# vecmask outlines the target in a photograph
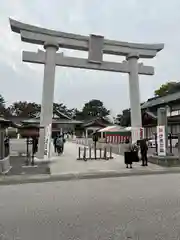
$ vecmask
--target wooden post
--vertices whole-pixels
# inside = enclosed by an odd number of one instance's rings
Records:
[[[94,151],[95,161],[97,157],[96,154],[96,143],[95,141],[94,147]]]
[[[1,159],[5,158],[4,157],[4,138],[3,129],[1,127],[2,127],[0,123],[0,160]]]
[[[102,159],[102,149],[100,147],[99,151],[100,149],[100,159]]]
[[[87,161],[86,154],[86,147],[84,147],[84,151],[83,156],[84,161]]]
[[[112,146],[110,146],[110,159],[112,159]]]
[[[89,159],[91,159],[91,147],[89,147]]]
[[[172,143],[172,136],[171,132],[168,136],[169,140],[168,143],[170,143],[170,149],[169,149],[171,156],[173,153],[173,151],[172,146],[173,148]]]
[[[29,138],[27,136],[26,145],[26,152],[27,150],[26,159],[26,164],[28,167],[29,163]]]
[[[105,146],[104,151],[104,159],[107,159],[107,150]]]
[[[78,152],[78,156],[79,158],[77,159],[81,159],[81,147],[79,147]]]

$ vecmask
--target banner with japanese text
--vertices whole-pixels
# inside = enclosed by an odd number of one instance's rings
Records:
[[[46,127],[45,128],[45,138],[44,153],[44,159],[50,159],[51,147],[51,124],[50,124]]]
[[[165,126],[157,126],[157,142],[158,152],[158,156],[166,156],[166,139]]]

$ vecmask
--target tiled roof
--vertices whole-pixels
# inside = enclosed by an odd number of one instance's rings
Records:
[[[57,123],[62,124],[79,124],[83,122],[81,121],[74,120],[64,119],[59,119],[55,120],[57,119],[52,119],[52,123],[56,123],[59,124]],[[34,124],[39,124],[40,120],[41,119],[33,118],[32,119],[28,119],[21,122],[23,123]]]
[[[66,119],[71,120],[71,118],[62,112],[56,109],[53,110],[53,115],[56,115],[56,118],[61,118],[62,117]],[[37,112],[35,115],[36,120],[37,119],[41,117],[40,116],[41,112]]]
[[[85,127],[87,127],[95,123],[101,126],[105,126],[104,127],[108,125],[112,125],[108,120],[103,117],[95,117],[91,119],[83,122],[82,126]]]
[[[168,104],[168,103],[173,101],[180,100],[180,92],[176,92],[176,93],[166,95],[166,96],[153,99],[144,103],[141,107],[141,109],[144,109],[149,108],[155,106],[161,105],[164,104]]]
[[[0,117],[0,122],[3,122],[6,123],[4,122],[9,123],[12,121],[6,119],[2,117]]]

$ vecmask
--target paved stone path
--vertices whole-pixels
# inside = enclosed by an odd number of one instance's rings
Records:
[[[0,215],[0,240],[85,240],[178,240],[180,236],[180,193],[179,189],[180,175],[169,174],[171,175],[163,175],[116,178],[76,181],[55,182],[36,184],[1,186]]]
[[[118,171],[127,172],[136,170],[143,171],[145,171],[162,170],[166,168],[152,164],[151,165],[150,162],[148,167],[142,167],[140,162],[138,163],[134,163],[133,165],[133,169],[126,169],[126,167],[124,163],[124,156],[120,155],[113,154],[113,159],[107,160],[89,160],[85,162],[85,161],[81,160],[77,160],[78,154],[78,147],[82,145],[79,145],[71,142],[67,142],[65,145],[64,153],[60,156],[53,157],[53,161],[50,165],[50,171],[52,175],[56,175],[64,173],[68,173],[72,172],[76,173],[80,173],[100,171]]]

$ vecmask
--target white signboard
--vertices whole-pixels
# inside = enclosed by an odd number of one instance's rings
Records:
[[[51,156],[50,152],[51,148],[51,124],[49,124],[45,129],[45,138],[44,153],[44,159],[50,159],[50,154]]]
[[[158,152],[158,156],[166,156],[166,139],[165,126],[157,126],[157,140]]]

